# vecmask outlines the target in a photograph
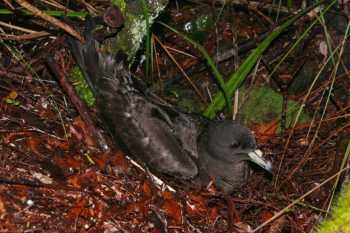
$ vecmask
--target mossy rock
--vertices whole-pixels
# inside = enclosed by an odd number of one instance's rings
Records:
[[[350,233],[350,184],[347,179],[347,183],[343,185],[342,191],[340,192],[339,199],[338,197],[336,203],[333,207],[330,217],[323,221],[314,233]],[[347,158],[350,153],[350,140],[348,140],[346,151],[344,156]]]
[[[349,183],[344,187],[343,191],[340,196],[337,203],[333,208],[331,217],[323,222],[318,228],[315,232],[320,233],[350,233],[350,185]]]
[[[112,3],[118,6],[122,12],[125,19],[124,26],[120,32],[110,42],[111,47],[106,50],[116,52],[120,50],[127,54],[129,59],[132,60],[137,52],[140,48],[143,41],[148,31],[146,20],[151,27],[155,20],[168,4],[168,0],[144,1],[147,5],[148,15],[148,19],[147,19],[143,8],[142,1],[128,0],[113,0]]]
[[[256,124],[261,124],[270,122],[281,119],[283,96],[270,88],[265,86],[260,87],[255,87],[248,90],[244,88],[240,88],[241,92],[240,98],[243,99],[243,98],[248,100],[242,104],[244,105],[241,108],[241,114],[243,120],[244,118],[244,123],[248,125]],[[289,99],[287,104],[286,125],[288,127],[293,123],[301,104],[297,102]],[[298,123],[302,123],[306,122],[310,119],[307,113],[303,112],[299,118]]]

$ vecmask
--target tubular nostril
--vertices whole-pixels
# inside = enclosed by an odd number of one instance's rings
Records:
[[[230,146],[232,148],[238,148],[240,146],[238,142],[235,141],[231,143]]]

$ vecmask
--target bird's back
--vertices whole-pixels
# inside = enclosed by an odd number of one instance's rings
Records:
[[[115,58],[109,55],[103,55],[98,49],[98,44],[91,35],[88,35],[84,44],[83,44],[71,38],[69,42],[73,54],[96,98],[96,105],[99,115],[105,126],[116,141],[130,153],[132,157],[146,164],[152,170],[183,179],[190,179],[197,175],[198,171],[197,167],[191,157],[196,156],[195,144],[187,146],[188,150],[183,144],[183,138],[176,136],[180,129],[179,118],[169,115],[168,109],[157,104],[145,96],[143,92],[135,87],[130,73],[127,69],[122,61],[118,62]],[[196,130],[196,126],[194,122],[189,122],[189,126],[193,128],[192,134],[197,134]],[[181,114],[180,112],[172,111],[176,114]]]

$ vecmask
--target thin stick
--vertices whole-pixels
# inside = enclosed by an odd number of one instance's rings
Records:
[[[24,32],[29,33],[33,33],[38,32],[33,30],[32,30],[17,26],[7,23],[6,23],[2,21],[0,21],[0,25],[5,27],[13,29]]]
[[[287,206],[274,215],[274,216],[263,223],[256,228],[252,231],[250,232],[252,233],[256,232],[267,225],[275,220],[281,216],[292,207],[297,204],[303,199],[312,193],[319,188],[335,178],[339,176],[338,175],[347,170],[350,168],[350,166],[348,166],[342,169],[338,172],[325,180],[320,184],[316,186],[297,199],[295,200]]]
[[[33,13],[33,15],[37,16],[45,20],[58,27],[62,29],[74,37],[83,42],[84,40],[82,36],[76,31],[73,28],[57,19],[45,13],[31,4],[24,0],[16,0],[17,3],[28,10]]]

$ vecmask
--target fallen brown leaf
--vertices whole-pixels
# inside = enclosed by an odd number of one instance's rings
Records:
[[[259,142],[260,143],[267,143],[271,138],[275,137],[277,131],[278,125],[277,121],[276,120],[265,124],[261,124],[253,128],[257,139]]]

